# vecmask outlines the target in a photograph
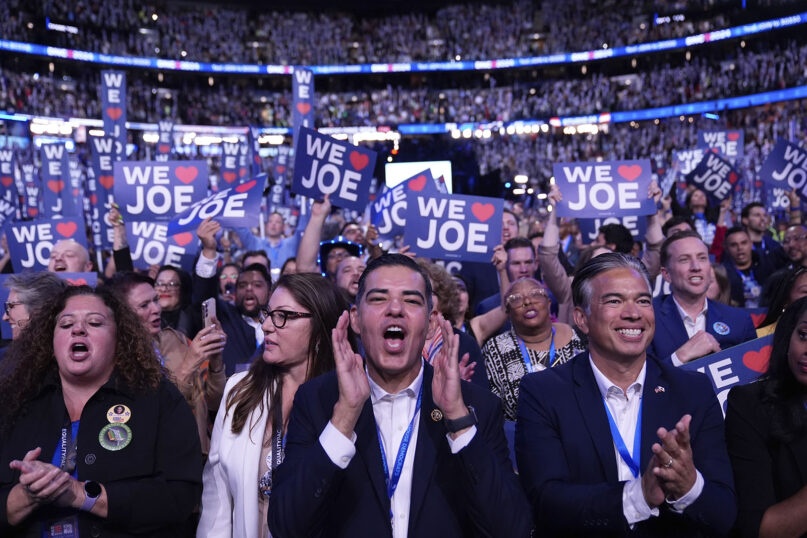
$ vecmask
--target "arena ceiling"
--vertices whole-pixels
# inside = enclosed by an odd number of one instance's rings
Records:
[[[238,4],[251,9],[273,11],[332,11],[346,12],[368,16],[380,16],[411,12],[434,12],[447,5],[483,3],[488,4],[510,4],[513,0],[383,0],[379,1],[369,0],[340,0],[336,1],[320,0],[296,0],[292,3],[287,1],[271,0],[231,0],[226,4],[222,4],[221,0],[202,0],[203,3],[214,5],[227,5]]]

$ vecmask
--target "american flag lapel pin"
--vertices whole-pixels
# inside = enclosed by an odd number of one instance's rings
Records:
[[[665,392],[665,388],[664,387],[659,385],[660,386],[656,386],[654,390],[656,394],[663,393]]]

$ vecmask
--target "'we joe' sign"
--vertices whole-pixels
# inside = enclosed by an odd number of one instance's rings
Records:
[[[335,206],[364,212],[369,200],[369,193],[376,161],[376,152],[346,143],[301,126],[295,152],[294,176],[291,187],[293,193],[321,200],[325,194],[330,195],[330,201]]]
[[[410,191],[407,196],[406,223],[403,242],[420,256],[447,260],[456,259],[467,261],[490,262],[494,246],[501,242],[503,200],[474,196],[449,195],[440,193],[432,194],[424,194]]]
[[[173,235],[194,230],[207,218],[212,218],[225,227],[253,226],[258,224],[261,208],[263,189],[267,179],[266,173],[255,178],[231,188],[219,191],[196,203],[174,219],[168,225],[168,233]]]
[[[760,179],[769,184],[789,190],[796,190],[802,200],[807,200],[807,151],[783,139],[779,139],[775,147],[768,156],[760,169],[759,174]]]
[[[56,220],[43,220],[23,222],[11,222],[6,229],[6,235],[12,264],[15,272],[21,272],[27,269],[37,270],[46,269],[48,265],[52,248],[59,241],[65,239],[71,239],[87,247],[84,223],[82,217],[69,217]]]
[[[406,221],[407,195],[411,193],[436,194],[440,193],[437,189],[430,168],[422,172],[386,191],[370,204],[370,221],[377,229],[380,237],[390,239],[404,232]]]
[[[565,163],[554,164],[555,180],[564,199],[557,206],[557,215],[561,217],[592,218],[631,215],[649,215],[656,212],[655,202],[647,196],[652,177],[649,159],[628,161]]]
[[[167,221],[185,210],[191,205],[205,197],[208,185],[208,170],[207,163],[203,161],[183,161],[149,162],[124,161],[114,163],[114,195],[124,219],[135,221]]]

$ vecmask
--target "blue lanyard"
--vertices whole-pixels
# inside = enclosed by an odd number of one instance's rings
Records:
[[[640,455],[641,433],[642,411],[642,402],[640,401],[638,416],[634,435],[633,454],[629,453],[625,443],[620,433],[613,417],[604,398],[603,399],[604,406],[606,412],[613,441],[622,459],[629,467],[634,478],[638,478],[640,473]]]
[[[401,476],[404,463],[415,422],[418,418],[422,400],[423,386],[421,383],[413,416],[403,437],[400,444],[391,475],[389,469],[382,437],[377,424],[376,428],[379,442],[387,489],[390,500],[394,494]],[[392,518],[392,510],[390,505],[390,515]]]
[[[528,373],[533,373],[534,371],[526,346],[522,338],[517,336],[518,342],[525,365]],[[549,352],[549,362],[548,366],[551,368],[555,360],[556,351],[554,342],[555,338],[555,329],[553,326]]]
[[[163,356],[160,352],[158,347],[156,343],[154,343],[154,349],[157,356],[162,366],[165,366],[165,359]]]

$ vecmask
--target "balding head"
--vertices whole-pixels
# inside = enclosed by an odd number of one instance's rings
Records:
[[[87,272],[92,270],[92,264],[89,258],[89,254],[86,248],[72,239],[65,239],[57,242],[51,250],[50,258],[48,266],[48,271],[53,272]]]

